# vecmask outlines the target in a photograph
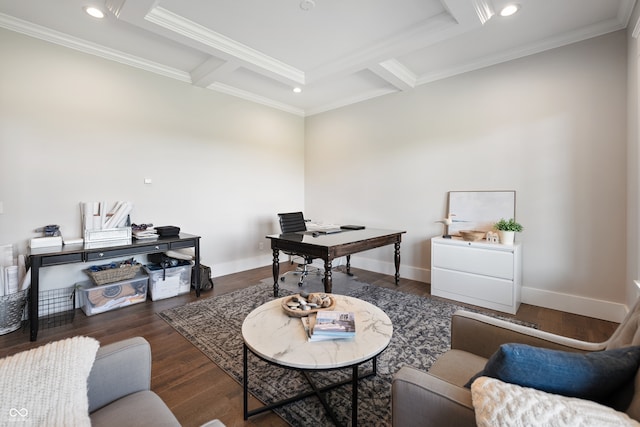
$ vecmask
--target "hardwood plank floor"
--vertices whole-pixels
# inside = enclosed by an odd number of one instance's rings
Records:
[[[143,336],[151,343],[153,362],[152,373],[152,388],[166,402],[183,426],[198,426],[216,417],[229,426],[287,426],[285,422],[270,411],[244,421],[242,413],[242,387],[226,374],[156,314],[166,309],[197,300],[193,293],[159,301],[149,301],[123,309],[88,317],[82,311],[77,310],[73,323],[49,329],[41,330],[35,343],[30,342],[27,329],[0,336],[0,358],[53,341],[76,335],[91,336],[106,344],[135,336]],[[540,329],[582,340],[597,342],[606,340],[617,326],[616,323],[523,304],[515,318],[538,324]],[[259,283],[263,279],[271,276],[271,265],[261,268],[216,278],[214,290],[202,293],[201,298],[209,298]],[[425,296],[431,295],[429,284],[401,278],[398,288],[394,285],[393,277],[354,268],[353,272],[363,282]],[[282,263],[281,273],[290,269],[288,263]],[[258,406],[257,401],[251,401],[249,405]]]

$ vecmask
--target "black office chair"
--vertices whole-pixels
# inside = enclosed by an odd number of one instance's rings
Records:
[[[290,213],[280,213],[278,214],[281,231],[282,234],[297,233],[307,231],[306,223],[302,212],[292,212]],[[315,269],[317,274],[320,274],[320,269],[313,267],[309,268],[314,258],[296,253],[292,252],[282,251],[286,254],[293,257],[299,257],[303,259],[303,263],[299,264],[294,274],[301,274],[297,285],[302,287],[304,279],[312,269]],[[286,277],[282,276],[279,280],[284,281]],[[293,264],[293,259],[291,261]]]

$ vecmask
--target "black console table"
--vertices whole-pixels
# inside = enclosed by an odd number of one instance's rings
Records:
[[[34,342],[37,338],[39,323],[39,269],[43,267],[83,262],[93,262],[113,258],[161,252],[191,247],[195,248],[195,260],[194,279],[196,296],[200,297],[200,271],[199,236],[181,233],[180,235],[172,237],[162,237],[155,240],[134,240],[129,244],[110,246],[107,241],[103,247],[87,247],[81,244],[77,245],[65,245],[61,247],[29,249],[28,260],[31,271],[31,283],[28,303],[29,307],[30,340]]]

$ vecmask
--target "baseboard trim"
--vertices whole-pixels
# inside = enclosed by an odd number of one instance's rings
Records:
[[[595,318],[620,323],[628,312],[628,307],[624,304],[601,300],[573,295],[528,287],[522,287],[522,303],[524,303],[561,311]]]
[[[629,309],[625,304],[584,297],[534,288],[524,286],[522,290],[522,303],[533,305],[614,322],[621,322]],[[212,264],[213,276],[220,276],[270,265],[272,261],[272,255],[266,255],[218,264]],[[351,267],[388,275],[395,275],[395,266],[393,262],[385,262],[357,256],[351,256]],[[431,283],[431,273],[430,269],[408,266],[400,264],[400,277],[427,283]],[[346,264],[345,257],[334,260],[331,266],[335,267]],[[313,265],[323,269],[324,263],[320,260],[315,260]],[[281,255],[280,262],[288,261],[289,257]]]

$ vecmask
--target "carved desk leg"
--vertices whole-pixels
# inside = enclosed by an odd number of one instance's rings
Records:
[[[332,260],[328,259],[326,259],[324,265],[325,270],[324,281],[324,287],[325,293],[332,293]]]
[[[346,272],[348,276],[353,276],[350,269],[351,267],[350,261],[351,257],[351,255],[347,255],[346,258]]]

